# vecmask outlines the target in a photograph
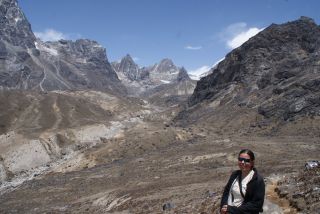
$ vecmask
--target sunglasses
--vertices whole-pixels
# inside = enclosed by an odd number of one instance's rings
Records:
[[[239,157],[238,160],[239,162],[250,163],[251,160],[249,159]]]

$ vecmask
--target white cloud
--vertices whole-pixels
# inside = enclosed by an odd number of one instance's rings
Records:
[[[194,70],[192,70],[188,73],[191,79],[198,80],[202,79],[201,78],[206,76],[210,74],[213,69],[222,61],[226,58],[224,57],[215,62],[212,66],[208,66],[206,65]]]
[[[238,47],[240,46],[252,37],[254,36],[262,30],[263,29],[253,28],[249,28],[248,30],[240,33],[230,40],[227,41],[227,45],[228,47],[233,49]]]
[[[201,78],[201,75],[207,72],[211,69],[211,66],[209,66],[205,65],[201,67],[194,70],[192,70],[188,73],[191,79],[198,80]]]
[[[230,25],[222,32],[220,36],[223,41],[225,42],[228,49],[232,49],[236,48],[240,46],[250,38],[254,36],[258,33],[264,29],[264,28],[258,29],[260,28],[255,27],[251,27],[249,28],[246,23],[242,22],[238,22],[240,23],[235,23]]]
[[[39,38],[43,41],[57,41],[63,39],[68,39],[68,36],[61,32],[57,31],[53,29],[47,29],[43,32],[35,32],[35,36]]]
[[[198,50],[202,49],[202,46],[194,46],[188,45],[184,47],[185,49],[190,50]]]

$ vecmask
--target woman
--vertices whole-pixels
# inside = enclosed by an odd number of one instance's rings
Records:
[[[254,167],[254,163],[255,157],[253,152],[249,149],[245,149],[241,150],[238,156],[238,165],[240,169],[233,172],[224,190],[223,195],[221,201],[221,210],[220,208],[222,214],[230,213],[235,214],[255,214],[263,211],[262,209],[264,200],[265,190],[264,178],[260,175]]]

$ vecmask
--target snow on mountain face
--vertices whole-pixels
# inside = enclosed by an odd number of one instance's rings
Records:
[[[200,80],[202,78],[207,76],[213,72],[217,67],[219,63],[225,59],[225,57],[223,57],[211,66],[203,66],[195,70],[189,72],[189,75],[191,79],[196,80]]]
[[[36,49],[37,49],[43,52],[47,53],[51,55],[56,56],[58,55],[58,51],[56,49],[52,48],[49,47],[40,41],[36,42],[35,41],[35,45]]]

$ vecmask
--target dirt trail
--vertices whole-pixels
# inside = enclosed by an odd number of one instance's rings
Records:
[[[290,206],[290,202],[288,200],[284,198],[280,198],[276,191],[277,185],[277,181],[275,180],[271,180],[271,181],[266,187],[266,198],[271,202],[277,205],[282,209],[283,213],[284,214],[298,214],[298,213],[296,209]]]

